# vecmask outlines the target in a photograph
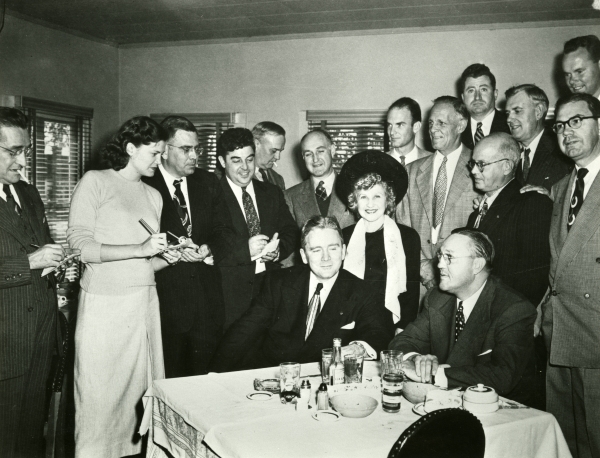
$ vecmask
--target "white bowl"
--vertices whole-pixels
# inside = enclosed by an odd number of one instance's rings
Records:
[[[403,384],[403,394],[406,399],[413,404],[417,404],[421,403],[425,401],[426,395],[430,390],[440,389],[439,387],[429,383],[424,383],[405,380]]]
[[[332,397],[330,401],[335,410],[345,417],[354,418],[363,418],[369,416],[376,408],[378,404],[377,400],[369,396],[352,393],[348,393],[344,394],[340,394]]]

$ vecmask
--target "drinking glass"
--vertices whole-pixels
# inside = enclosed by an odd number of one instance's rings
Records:
[[[332,348],[322,349],[322,357],[321,368],[322,382],[328,384],[329,384],[329,366],[331,365],[332,357],[332,352],[333,352]]]
[[[344,369],[345,383],[362,383],[363,370],[364,356],[350,355],[346,355],[344,358]]]
[[[382,407],[385,412],[394,413],[398,413],[400,410],[404,376],[404,372],[402,367],[403,355],[402,351],[392,350],[383,350],[381,354],[382,388]]]
[[[280,364],[280,399],[283,404],[293,402],[295,398],[299,396],[300,388],[300,373],[301,367],[300,363],[290,362],[285,362]]]
[[[403,352],[396,350],[382,350],[381,353],[381,370],[382,376],[386,374],[404,374],[402,365],[403,361]]]

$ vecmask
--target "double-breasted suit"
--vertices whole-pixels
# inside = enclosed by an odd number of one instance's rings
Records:
[[[390,342],[389,349],[436,355],[440,364],[450,364],[450,368],[445,369],[449,388],[470,386],[483,383],[496,389],[499,394],[520,402],[529,402],[533,393],[534,357],[533,325],[536,315],[534,306],[494,276],[490,275],[457,341],[455,343],[455,323],[457,298],[436,288],[430,291],[416,320]]]
[[[268,273],[260,295],[254,301],[251,308],[228,330],[211,364],[211,369],[220,372],[243,368],[275,366],[284,361],[295,361],[301,363],[321,361],[321,349],[330,347],[335,337],[341,338],[344,345],[356,340],[366,341],[377,353],[384,348],[393,336],[393,331],[383,304],[377,300],[377,295],[364,282],[345,270],[341,270],[315,322],[311,332],[305,341],[306,323],[308,311],[310,270],[305,265]],[[256,342],[260,343],[256,350],[245,357],[245,350]]]
[[[494,115],[490,129],[490,134],[496,132],[504,132],[510,134],[510,130],[507,123],[507,119],[506,115],[503,111],[495,109],[494,111]],[[469,118],[466,128],[461,135],[461,140],[464,145],[468,148],[472,150],[474,149],[474,134],[471,128],[471,118]]]
[[[0,456],[12,456],[15,445],[23,456],[34,456],[43,446],[43,429],[45,418],[45,403],[46,385],[50,372],[52,355],[57,338],[57,304],[54,280],[41,276],[42,269],[30,270],[28,254],[37,250],[32,245],[41,246],[52,243],[43,203],[36,188],[21,181],[13,185],[23,211],[19,217],[12,206],[0,197],[0,405]]]
[[[217,263],[220,271],[225,304],[225,330],[249,308],[252,298],[258,294],[261,281],[257,281],[255,277],[256,261],[251,260],[248,242],[250,237],[244,213],[225,175],[219,180],[223,190],[224,198],[230,213],[234,232],[233,244],[231,250]],[[296,224],[290,213],[281,190],[274,185],[252,179],[256,200],[257,211],[260,221],[260,233],[271,238],[278,232],[280,254],[278,260],[283,260],[293,252],[299,243],[299,232]],[[280,267],[277,262],[267,262],[265,266],[267,270],[276,269]]]
[[[160,306],[162,335],[165,358],[165,368],[167,377],[197,375],[204,373],[221,336],[225,315],[218,268],[202,262],[181,262],[155,273]],[[216,262],[224,258],[231,248],[234,234],[228,208],[223,195],[223,191],[218,179],[211,173],[197,168],[194,173],[186,178],[192,227],[192,241],[199,246],[204,244],[208,245]],[[157,169],[153,177],[143,177],[145,182],[159,191],[163,200],[160,228],[162,232],[171,232],[177,236],[187,236],[171,194],[161,171]],[[184,344],[181,340],[181,335],[191,332],[193,336]]]

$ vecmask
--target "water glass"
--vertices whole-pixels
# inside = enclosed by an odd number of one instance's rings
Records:
[[[382,350],[381,353],[381,369],[382,377],[386,374],[397,374],[403,375],[404,373],[402,365],[403,363],[403,352],[396,350]]]
[[[301,367],[300,363],[290,362],[285,362],[280,364],[280,399],[283,404],[293,402],[295,398],[299,396],[300,390],[300,373]]]
[[[403,361],[403,352],[396,350],[385,350],[381,352],[382,391],[382,407],[385,412],[396,413],[400,411],[402,393],[404,378],[404,373],[402,365]]]
[[[346,355],[344,358],[344,369],[345,383],[362,383],[363,370],[364,356],[350,355]]]
[[[329,366],[331,365],[333,349],[331,348],[322,349],[321,373],[322,377],[322,382],[328,384],[329,384]]]

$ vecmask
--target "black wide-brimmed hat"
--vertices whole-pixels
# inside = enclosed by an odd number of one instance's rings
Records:
[[[380,175],[383,181],[390,185],[394,191],[396,198],[396,205],[400,202],[406,193],[408,186],[408,176],[406,170],[396,159],[389,155],[378,150],[366,150],[356,154],[346,161],[342,168],[336,181],[336,191],[339,198],[348,206],[348,197],[353,191],[354,185],[358,179],[369,173],[375,173]]]

